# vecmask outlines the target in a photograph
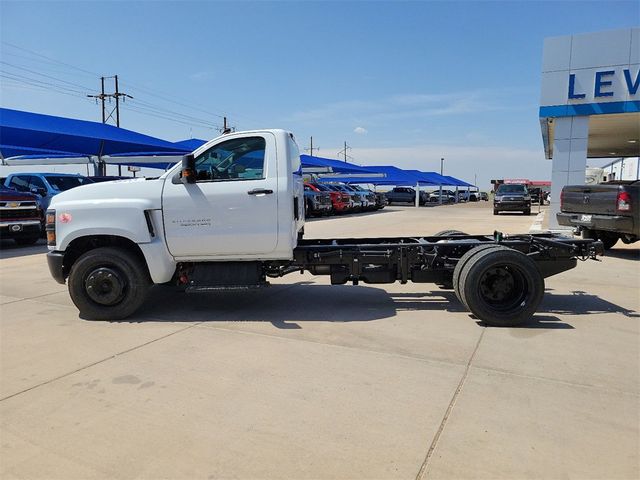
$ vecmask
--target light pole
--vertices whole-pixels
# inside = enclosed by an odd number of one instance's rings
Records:
[[[443,194],[442,184],[440,184],[439,193],[439,204],[441,205],[443,202],[442,196]],[[442,177],[443,173],[443,166],[444,158],[440,158],[441,164],[440,174]]]

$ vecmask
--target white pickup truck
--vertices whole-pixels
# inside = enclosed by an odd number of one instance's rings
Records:
[[[133,314],[142,304],[152,284],[174,284],[190,292],[258,288],[268,284],[267,279],[306,270],[316,275],[329,275],[333,284],[355,283],[432,282],[446,288],[454,288],[459,299],[484,323],[503,326],[519,324],[533,315],[544,293],[544,278],[574,267],[577,259],[602,254],[602,243],[588,239],[568,239],[547,234],[506,236],[499,233],[472,236],[450,230],[429,236],[346,239],[303,239],[304,219],[304,194],[298,147],[291,133],[283,130],[262,130],[226,134],[207,143],[159,178],[90,184],[61,193],[53,199],[46,216],[49,270],[56,281],[68,284],[71,297],[84,319],[123,319]]]

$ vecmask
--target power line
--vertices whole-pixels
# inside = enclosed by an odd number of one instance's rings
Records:
[[[53,65],[76,71],[95,78],[102,78],[99,74],[71,64],[2,40],[2,44],[26,53],[32,57],[22,56],[12,52],[2,52],[31,62],[40,63],[40,69],[44,62],[49,68]],[[34,84],[28,82],[38,82],[38,87],[46,85],[84,96],[92,88],[39,72],[21,66],[2,61],[3,64],[46,78],[69,85],[85,89],[83,92],[58,84],[50,83],[9,72],[9,74],[14,75],[20,79],[13,79],[34,86]],[[136,102],[163,116],[155,115],[169,120],[175,120],[165,115],[178,116],[182,121],[177,123],[193,125],[202,124],[208,128],[223,129],[214,123],[207,120],[166,108],[157,104],[140,100],[136,94]],[[194,105],[167,97],[169,94],[131,83],[126,81],[126,84],[142,91],[147,95],[157,98],[162,101],[167,102],[204,113],[208,116],[214,116],[224,120],[225,115],[215,113]],[[99,98],[102,94],[97,95],[101,102],[109,97]],[[106,114],[104,118],[110,118]]]
[[[0,59],[0,63],[5,65],[25,71],[31,73],[47,78],[85,89],[90,92],[91,88],[86,86],[67,81],[59,78],[48,75],[17,65],[12,64],[8,62],[2,61]]]
[[[52,58],[42,54],[23,47],[21,47],[10,42],[2,41],[2,43],[11,47],[31,54],[48,60],[54,63],[66,66],[73,69],[96,77],[100,77],[100,74],[86,70],[76,66]]]
[[[22,75],[9,72],[2,72],[3,77],[37,86],[44,86],[42,88],[57,91],[63,93],[72,93],[79,96],[84,95],[84,92],[62,85],[55,84],[53,83],[27,77]]]
[[[193,127],[210,129],[215,130],[219,128],[203,125],[199,125],[192,123],[185,122],[171,117],[155,113],[152,113],[130,105],[123,105],[122,108],[123,110],[127,110],[152,117],[164,119],[172,122],[181,124]]]

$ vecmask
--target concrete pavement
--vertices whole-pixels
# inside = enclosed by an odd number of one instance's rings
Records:
[[[449,291],[428,284],[331,286],[327,278],[296,274],[274,281],[272,287],[247,294],[184,295],[167,288],[156,288],[138,315],[124,322],[93,322],[80,319],[64,287],[49,278],[41,246],[17,250],[4,243],[0,255],[0,478],[571,478],[637,478],[640,473],[640,355],[638,246],[618,246],[601,262],[581,262],[575,270],[547,279],[547,295],[533,322],[516,330],[480,327]],[[537,216],[493,215],[486,203],[426,208],[392,207],[375,214],[312,220],[305,229],[310,238],[425,234],[452,228],[471,233],[490,233],[494,228],[510,233],[527,232]]]

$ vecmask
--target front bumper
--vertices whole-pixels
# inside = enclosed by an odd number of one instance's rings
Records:
[[[4,221],[0,222],[0,237],[5,238],[16,238],[40,236],[42,232],[42,223],[38,220],[28,220],[22,221],[17,220],[13,221]]]
[[[64,256],[64,252],[56,251],[51,251],[47,253],[47,261],[50,273],[56,282],[63,284],[65,283],[65,277],[63,264]]]

